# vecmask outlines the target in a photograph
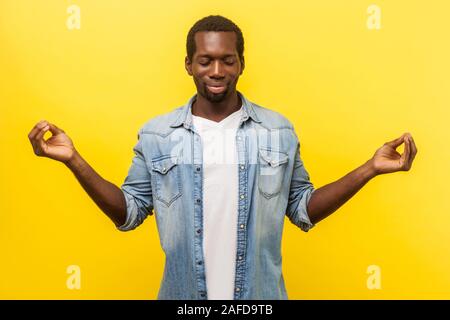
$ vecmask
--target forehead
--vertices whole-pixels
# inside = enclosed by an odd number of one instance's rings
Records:
[[[235,33],[226,31],[227,32],[219,31],[220,32],[212,31],[204,31],[196,33],[194,38],[196,46],[196,51],[194,55],[231,55],[237,53],[236,46],[236,42],[237,38]]]

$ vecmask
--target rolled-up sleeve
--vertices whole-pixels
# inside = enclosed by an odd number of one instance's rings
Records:
[[[133,150],[135,155],[133,159],[126,178],[121,187],[121,189],[125,196],[127,211],[127,215],[125,223],[121,226],[116,228],[121,231],[127,231],[132,230],[139,226],[145,220],[148,215],[152,215],[153,205],[151,183],[151,178],[146,165],[144,155],[142,138],[143,140],[142,129],[138,133],[138,141]]]
[[[302,230],[306,232],[315,225],[310,220],[307,210],[307,206],[312,194],[315,189],[312,183],[311,183],[309,175],[305,168],[300,156],[300,145],[297,141],[297,146],[293,170],[292,179],[291,179],[289,195],[287,210],[286,214],[292,223],[299,227]]]

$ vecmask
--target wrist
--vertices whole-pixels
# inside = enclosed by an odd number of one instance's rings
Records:
[[[379,174],[376,169],[373,159],[369,159],[362,167],[363,167],[364,176],[369,180],[373,178]]]
[[[75,149],[72,154],[67,160],[63,161],[63,162],[68,168],[72,169],[76,167],[81,161],[81,156]]]

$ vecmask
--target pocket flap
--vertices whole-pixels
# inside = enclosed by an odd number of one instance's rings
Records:
[[[266,149],[260,148],[259,151],[260,157],[272,167],[276,167],[284,163],[288,162],[288,155],[282,152]]]
[[[162,158],[161,157],[152,160],[152,169],[162,174],[165,174],[170,171],[170,169],[174,167],[177,163],[177,157],[173,156],[166,156]]]

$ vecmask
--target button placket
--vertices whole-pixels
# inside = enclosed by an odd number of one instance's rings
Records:
[[[194,147],[193,150],[193,159],[192,167],[194,179],[194,215],[195,237],[194,241],[195,247],[195,255],[193,258],[195,265],[197,282],[198,286],[197,287],[198,293],[201,299],[205,299],[207,295],[206,292],[206,285],[203,250],[202,245],[203,240],[202,233],[203,233],[202,226],[202,215],[203,217],[202,208],[202,157],[202,142],[195,130],[195,129],[192,130]]]
[[[236,259],[235,293],[234,295],[235,299],[239,299],[242,294],[241,290],[246,276],[245,273],[245,262],[244,258],[247,239],[246,238],[246,233],[244,227],[244,222],[247,221],[247,214],[246,210],[247,204],[247,188],[246,173],[247,165],[246,167],[247,160],[245,140],[245,134],[243,129],[238,129],[237,133],[236,142],[238,157],[239,178],[238,189],[239,208],[238,217],[238,243]]]

